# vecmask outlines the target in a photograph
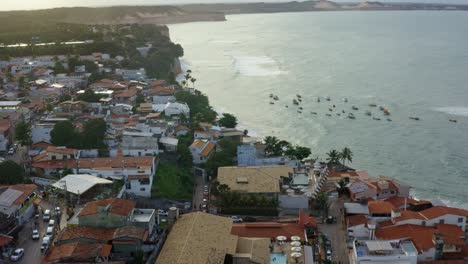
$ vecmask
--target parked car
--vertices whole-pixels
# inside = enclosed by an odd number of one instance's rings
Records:
[[[15,153],[15,149],[14,148],[10,148],[8,151],[8,155],[14,155]]]
[[[32,232],[32,239],[35,240],[39,240],[40,236],[39,231],[36,229],[35,228]]]
[[[239,223],[243,222],[243,219],[241,217],[235,216],[231,216],[232,219],[234,223]]]
[[[61,211],[60,207],[55,207],[54,211],[55,209],[55,214],[57,215],[61,215]]]
[[[51,228],[55,227],[55,220],[51,219],[50,221],[49,219],[48,226],[49,227],[53,227]]]
[[[47,235],[48,237],[53,238],[54,236],[54,227],[47,227],[46,233],[46,237]]]
[[[51,239],[49,236],[45,236],[42,241],[41,246],[41,251],[44,252],[48,249],[49,245],[50,245]]]
[[[50,210],[45,210],[43,216],[43,221],[49,221],[50,219]]]
[[[248,217],[244,217],[243,220],[245,222],[255,222],[258,220],[256,218],[247,216]]]
[[[329,224],[335,223],[337,222],[337,218],[333,216],[328,216],[326,220],[326,223]]]
[[[15,249],[15,250],[10,257],[10,260],[13,261],[19,261],[24,255],[24,249],[22,248],[19,248]]]
[[[327,249],[326,252],[326,259],[330,261],[332,260],[332,256],[331,255],[332,253],[330,249]]]
[[[164,216],[168,216],[168,212],[165,211],[161,209],[158,209],[158,215]]]

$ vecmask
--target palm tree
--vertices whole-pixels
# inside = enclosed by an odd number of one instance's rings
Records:
[[[341,161],[342,159],[343,165],[344,165],[346,161],[352,162],[352,158],[353,154],[351,150],[349,148],[345,147],[341,152],[340,155]]]
[[[316,209],[318,209],[322,214],[322,216],[328,217],[329,204],[328,199],[327,193],[323,192],[319,192],[315,200],[316,204]]]
[[[197,79],[192,77],[190,80],[192,83],[193,88],[195,89],[195,83],[197,80]]]
[[[327,160],[329,165],[336,165],[338,162],[340,158],[340,153],[338,153],[338,151],[334,149],[331,149],[327,154],[328,156]]]
[[[267,136],[266,138],[265,136],[264,142],[266,146],[265,150],[265,154],[268,156],[269,156],[273,155],[275,151],[275,147],[278,145],[279,141],[279,139],[274,136]]]

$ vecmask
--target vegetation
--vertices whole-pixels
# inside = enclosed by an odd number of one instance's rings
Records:
[[[23,167],[11,160],[7,160],[5,161],[0,163],[0,184],[5,185],[17,184],[25,182],[24,181],[24,177],[25,173]]]
[[[164,198],[178,200],[189,200],[192,198],[193,180],[192,174],[190,170],[191,169],[178,167],[177,165],[166,161],[161,161],[157,169],[154,180],[152,188],[152,198]]]
[[[191,168],[193,164],[193,158],[191,152],[189,148],[193,141],[193,138],[191,134],[187,134],[186,136],[179,136],[178,141],[177,152],[179,156],[179,164],[183,167],[187,168]]]
[[[226,166],[233,166],[233,161],[236,156],[237,150],[237,143],[229,138],[225,138],[218,141],[218,144],[220,148],[220,151],[216,151],[211,155],[207,161],[204,166],[208,174],[217,177],[217,172],[219,167]]]
[[[73,124],[69,121],[60,121],[55,124],[50,134],[51,136],[51,143],[57,146],[76,147],[80,144],[79,143],[78,133],[75,128]]]
[[[223,113],[223,116],[220,118],[219,123],[222,127],[231,128],[235,128],[237,125],[238,124],[237,119],[234,115],[227,113]]]
[[[216,118],[216,112],[212,108],[209,103],[208,97],[197,90],[194,95],[187,91],[179,91],[175,93],[176,101],[185,102],[189,106],[190,110],[190,114],[191,126],[194,127],[198,126],[198,122],[204,122],[213,123]]]
[[[328,200],[328,196],[326,192],[319,192],[315,200],[315,209],[319,210],[319,211],[324,218],[328,217],[328,216],[330,205]]]
[[[349,148],[346,147],[340,152],[335,149],[330,150],[327,154],[328,158],[327,159],[329,166],[342,165],[340,164],[345,165],[346,161],[352,162],[353,153],[352,152]]]
[[[99,102],[99,101],[102,97],[101,95],[94,93],[94,91],[90,89],[86,89],[84,93],[80,94],[77,96],[77,100],[92,103]]]
[[[283,140],[279,140],[279,139],[273,136],[267,136],[264,140],[265,145],[266,143],[265,154],[270,157],[277,156],[286,156],[295,159],[301,160],[310,156],[311,152],[310,148],[300,146],[296,145],[295,146],[291,145],[288,141]]]
[[[83,132],[81,133],[78,132],[73,124],[69,121],[65,121],[57,122],[51,132],[51,143],[57,146],[64,146],[70,148],[98,149],[103,149],[107,147],[104,142],[104,138],[107,127],[106,122],[100,119],[94,119],[87,122],[83,124]]]
[[[28,146],[32,144],[31,133],[31,128],[30,123],[24,122],[25,121],[21,121],[16,124],[15,133],[15,138],[18,143],[24,146]]]

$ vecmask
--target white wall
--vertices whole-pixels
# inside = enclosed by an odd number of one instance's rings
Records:
[[[7,151],[8,149],[8,145],[9,141],[8,137],[6,137],[2,134],[0,134],[0,151]]]
[[[352,227],[348,227],[348,236],[356,238],[368,238],[369,236],[369,229],[363,224],[359,225],[353,226]]]
[[[50,138],[50,133],[52,130],[54,126],[55,125],[43,125],[39,124],[37,125],[33,125],[31,129],[32,141],[34,143],[40,142],[42,141],[49,142],[50,144],[51,136]]]

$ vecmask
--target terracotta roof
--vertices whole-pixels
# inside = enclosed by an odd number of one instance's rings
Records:
[[[23,193],[19,198],[15,200],[14,204],[18,205],[23,203],[33,192],[37,190],[37,185],[33,184],[15,184],[17,185],[12,185],[8,188],[12,189],[23,192]]]
[[[165,96],[170,96],[174,95],[174,91],[173,89],[161,86],[156,86],[156,87],[150,90],[149,93],[150,95]]]
[[[205,157],[209,156],[214,149],[216,145],[215,143],[209,142],[204,146],[204,147],[202,151],[200,153],[201,156]]]
[[[436,227],[437,231],[434,232],[441,235],[442,235],[444,239],[444,243],[452,245],[461,246],[465,245],[464,241],[465,235],[462,229],[455,225],[445,224],[437,224]]]
[[[203,140],[197,140],[199,139],[195,140],[194,140],[190,147],[192,148],[196,148],[200,149],[201,148],[205,145],[207,141]]]
[[[175,130],[176,132],[184,130],[188,131],[191,130],[187,127],[182,125],[180,125],[176,127]]]
[[[56,153],[70,155],[76,155],[79,151],[80,150],[70,148],[66,148],[53,146],[48,146],[46,150],[47,152],[51,152]]]
[[[13,239],[13,237],[1,234],[0,235],[0,247],[2,247],[8,245]]]
[[[148,232],[145,229],[134,226],[128,225],[130,226],[119,227],[121,228],[116,228],[113,234],[113,240],[122,240],[122,238],[136,239],[144,241],[146,241],[148,236]]]
[[[280,235],[285,236],[289,239],[292,236],[300,236],[304,241],[304,226],[299,224],[293,223],[287,223],[265,222],[260,222],[256,223],[251,223],[233,224],[231,234],[241,237],[271,238],[275,238]]]
[[[391,214],[392,209],[394,209],[394,206],[390,203],[385,201],[377,200],[375,201],[369,201],[368,203],[369,213],[372,214]]]
[[[35,149],[39,148],[43,149],[47,149],[47,147],[52,146],[53,146],[53,144],[43,141],[41,141],[36,143],[31,146],[31,149]]]
[[[403,197],[394,196],[384,200],[386,201],[392,204],[393,204],[394,207],[398,208],[404,206],[405,202],[405,198]],[[417,205],[430,203],[430,201],[422,200],[416,200],[412,198],[406,198],[406,201],[407,205]]]
[[[156,86],[160,86],[165,85],[166,81],[164,80],[156,80],[151,82],[147,85],[152,87]]]
[[[110,241],[126,239],[129,240],[137,239],[142,241],[146,241],[148,237],[148,232],[144,229],[139,227],[133,226],[126,226],[118,228],[104,228],[88,226],[78,226],[76,227],[69,227],[65,228],[59,236],[57,241],[64,241],[83,238],[94,240],[98,242],[106,243]]]
[[[153,163],[154,157],[113,157],[111,158],[87,158],[77,159],[57,160],[53,160],[37,162],[33,162],[32,166],[37,168],[50,169],[54,168],[59,169],[67,167],[70,168],[74,168],[78,166],[81,168],[104,169],[109,169],[127,167],[139,167],[148,168],[152,167]]]
[[[428,209],[421,211],[421,214],[425,216],[426,218],[431,219],[439,217],[447,214],[458,215],[468,217],[468,210],[457,208],[441,206],[435,206]]]
[[[399,217],[394,218],[393,221],[398,222],[407,220],[411,219],[426,220],[428,219],[425,216],[419,212],[417,212],[409,210],[405,210],[400,212],[401,216]]]
[[[41,152],[40,154],[36,155],[33,157],[32,156],[32,160],[33,162],[37,162],[48,156],[47,152]]]
[[[359,225],[366,225],[368,222],[367,216],[363,215],[352,215],[347,217],[346,218],[347,222],[347,226],[350,227],[356,226]]]
[[[87,203],[78,216],[83,216],[90,215],[98,213],[99,207],[105,207],[109,205],[108,212],[120,215],[125,216],[129,215],[131,211],[135,208],[136,202],[124,199],[114,198],[107,198],[109,199],[104,199]]]
[[[74,243],[69,243],[61,245],[53,246],[45,258],[46,261],[58,261],[62,259],[76,260],[80,261],[87,260],[94,260],[98,257],[109,257],[112,247],[113,246],[105,244],[101,244],[81,243],[76,242]]]
[[[378,222],[378,227],[386,227],[394,225],[392,221],[390,220],[386,221]]]
[[[138,90],[134,88],[130,88],[132,89],[128,89],[123,91],[116,94],[115,97],[119,97],[128,98],[135,96],[137,94]]]

